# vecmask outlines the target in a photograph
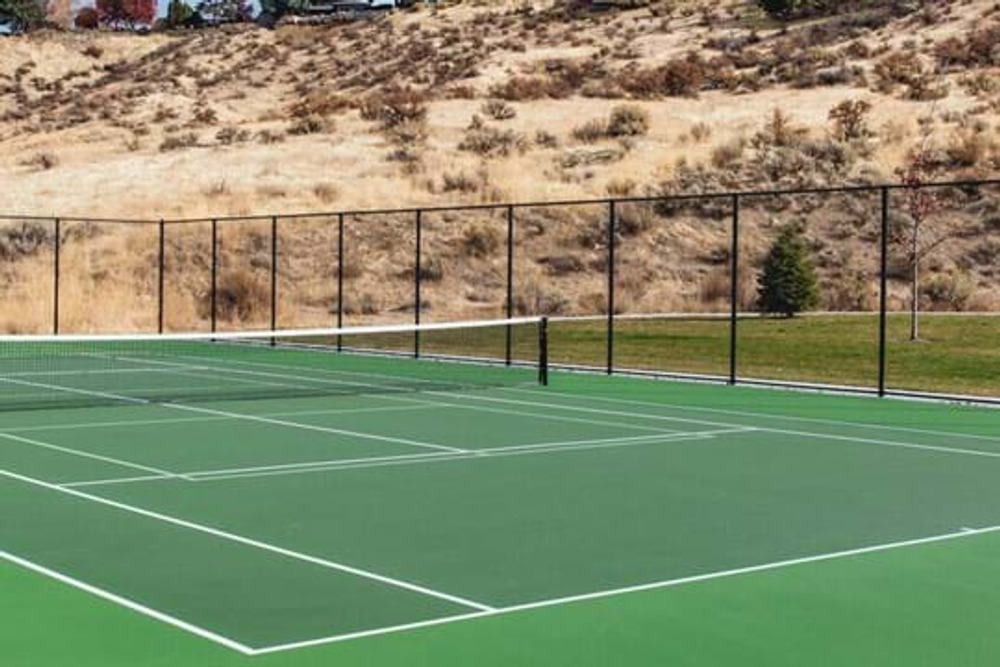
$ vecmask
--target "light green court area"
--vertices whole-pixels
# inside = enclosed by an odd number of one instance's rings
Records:
[[[485,385],[459,391],[443,383],[411,391],[283,396],[0,412],[0,661],[13,666],[445,665],[738,664],[993,665],[1000,659],[995,620],[1000,607],[1000,412],[994,409],[556,373],[549,387]],[[284,380],[329,385],[361,370],[301,366],[280,355]],[[217,382],[245,379],[247,359],[211,362]],[[193,375],[187,366],[171,374],[173,382]]]

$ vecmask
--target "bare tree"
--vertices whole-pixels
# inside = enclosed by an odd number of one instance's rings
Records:
[[[931,147],[931,136],[929,128],[924,133],[921,143],[909,153],[903,166],[895,171],[904,187],[902,198],[902,209],[908,214],[909,219],[893,227],[891,240],[905,250],[910,279],[910,341],[919,341],[920,289],[920,272],[922,260],[950,237],[951,233],[945,230],[933,235],[928,222],[945,205],[940,192],[926,185],[934,181],[941,170]]]

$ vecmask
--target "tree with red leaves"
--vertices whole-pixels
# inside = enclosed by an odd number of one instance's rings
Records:
[[[133,29],[138,25],[151,25],[155,18],[157,5],[156,0],[97,0],[96,6],[100,22],[105,25],[118,29]]]

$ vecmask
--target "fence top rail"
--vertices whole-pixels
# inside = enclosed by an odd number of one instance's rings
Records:
[[[135,218],[131,219],[119,218],[85,217],[51,215],[47,216],[3,214],[0,217],[0,222],[45,222],[54,223],[55,221],[71,223],[126,224],[153,225],[162,222],[158,219],[141,219]]]
[[[683,193],[639,196],[521,202],[395,208],[260,214],[243,216],[224,216],[168,219],[126,219],[83,217],[0,215],[0,221],[50,221],[141,224],[171,224],[240,222],[351,217],[362,217],[384,215],[415,215],[419,213],[440,213],[470,211],[490,211],[577,206],[596,206],[612,204],[700,201],[739,198],[758,198],[780,196],[852,194],[872,192],[940,188],[968,188],[1000,186],[1000,178],[992,179],[941,181],[922,183],[894,183],[760,190],[737,190],[699,193]]]

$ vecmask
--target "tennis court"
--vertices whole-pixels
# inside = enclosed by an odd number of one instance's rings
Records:
[[[315,345],[246,345],[234,340],[177,340],[169,350],[147,339],[132,346],[71,339],[29,354],[5,346],[0,424],[0,552],[12,656],[16,664],[236,664],[248,660],[287,665],[393,661],[463,664],[491,646],[498,662],[530,656],[542,664],[606,662],[608,651],[635,661],[680,657],[682,665],[729,659],[782,665],[777,656],[863,657],[862,650],[933,658],[939,649],[983,665],[1000,656],[990,619],[1000,601],[995,585],[1000,566],[1000,413],[993,409],[546,372],[543,326],[520,320],[493,328],[491,345],[514,344],[522,364],[471,365],[448,355],[423,360],[317,350]],[[468,332],[427,329],[425,350],[446,349]],[[482,338],[462,349],[483,352]]]

